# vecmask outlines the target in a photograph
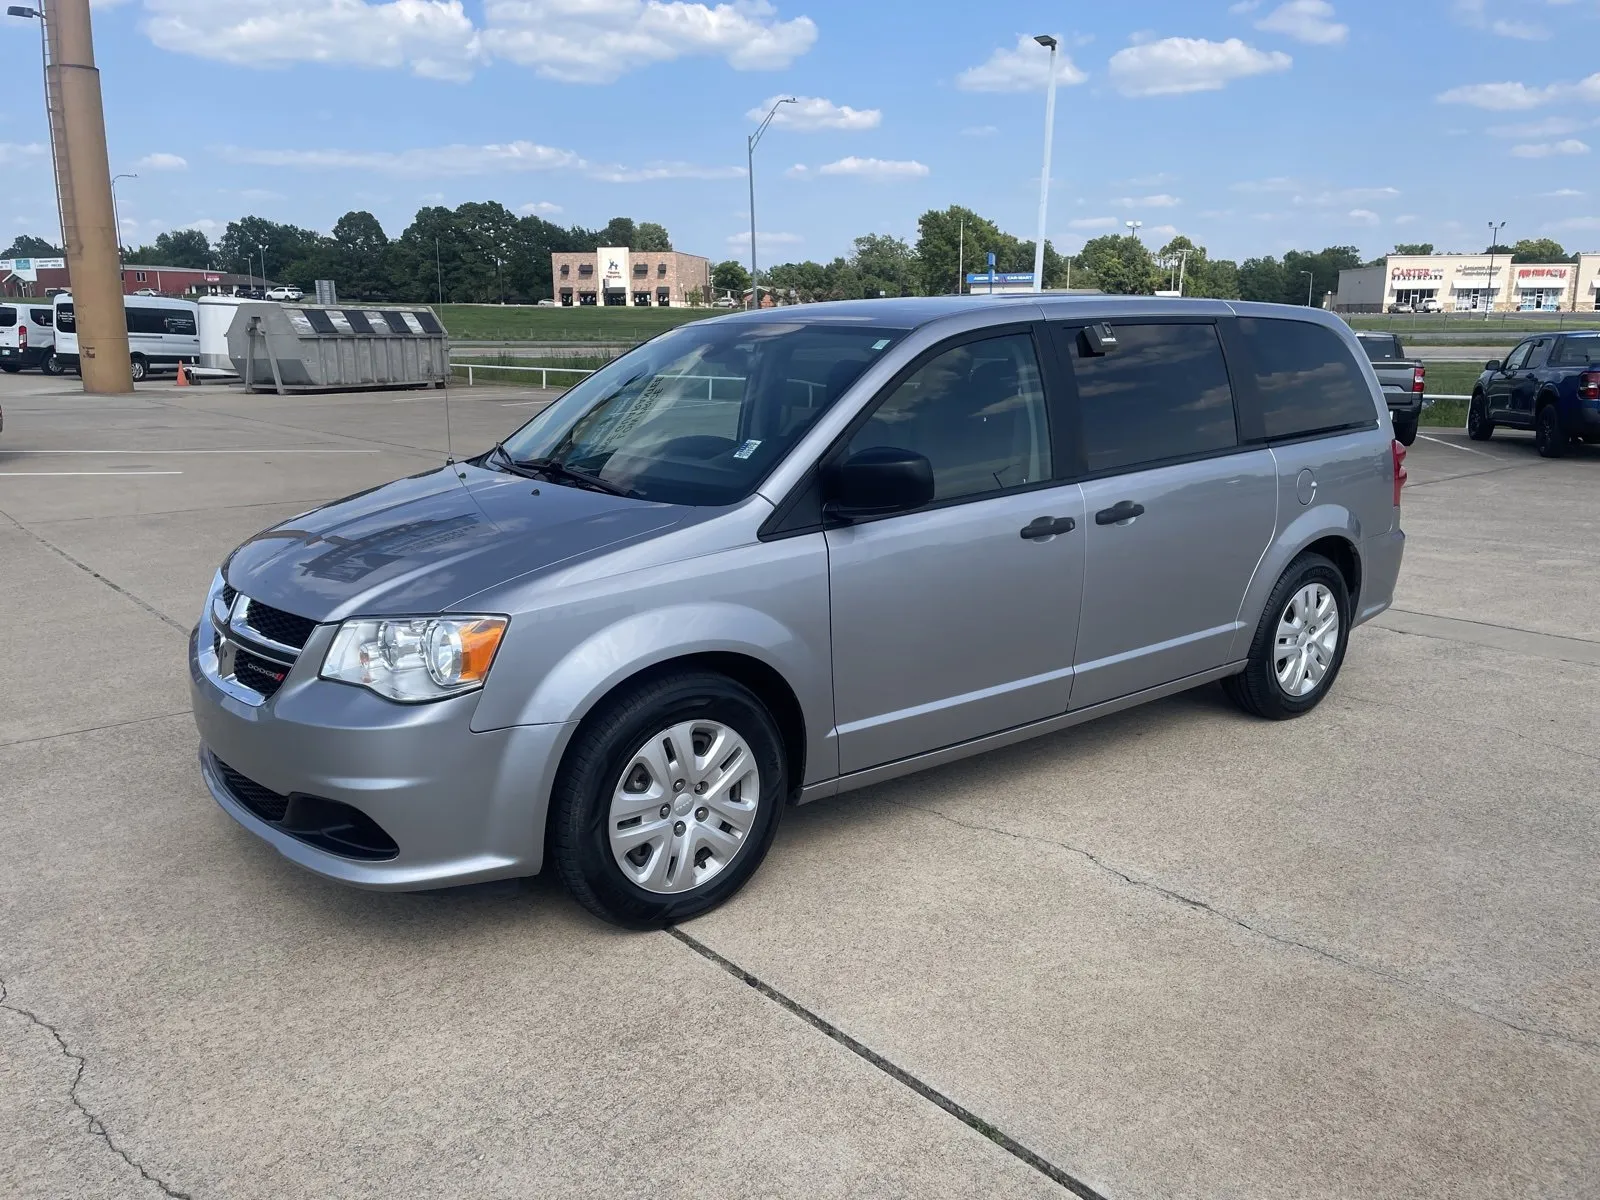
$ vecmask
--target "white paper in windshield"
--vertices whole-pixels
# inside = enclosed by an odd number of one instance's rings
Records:
[[[763,442],[759,439],[751,439],[744,442],[734,454],[734,458],[741,460],[748,460]]]

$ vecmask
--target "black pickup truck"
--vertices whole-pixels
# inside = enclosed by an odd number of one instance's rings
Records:
[[[1534,430],[1537,449],[1543,457],[1563,456],[1571,441],[1600,442],[1600,330],[1541,334],[1524,339],[1504,361],[1490,361],[1474,386],[1468,413],[1467,434],[1474,440],[1487,440],[1498,426]]]
[[[1424,399],[1425,383],[1425,366],[1421,361],[1406,358],[1404,348],[1398,336],[1390,333],[1358,332],[1357,337],[1372,364],[1377,375],[1389,407],[1396,437],[1403,445],[1410,446],[1415,442]]]

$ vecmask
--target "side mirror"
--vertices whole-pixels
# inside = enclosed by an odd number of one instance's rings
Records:
[[[1494,372],[1502,370],[1502,360],[1490,360],[1485,365],[1486,371]]]
[[[860,451],[832,468],[826,481],[827,514],[844,521],[911,511],[929,503],[934,499],[935,485],[931,463],[921,454],[896,447],[874,447]]]

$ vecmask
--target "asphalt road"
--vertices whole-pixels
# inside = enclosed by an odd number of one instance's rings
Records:
[[[0,680],[0,1188],[5,1197],[653,1196],[958,1197],[1584,1197],[1600,1193],[1600,818],[1600,507],[1600,448],[1546,462],[1520,434],[1481,445],[1427,430],[1411,452],[1405,521],[1412,536],[1396,609],[1356,634],[1338,688],[1310,718],[1280,726],[1242,718],[1212,687],[954,766],[788,812],[767,865],[733,904],[674,933],[625,934],[589,920],[550,879],[407,897],[360,894],[289,866],[215,808],[197,777],[183,650],[206,584],[225,551],[256,530],[322,501],[438,462],[446,431],[438,393],[283,399],[151,386],[130,399],[86,399],[68,382],[0,376],[0,606],[9,627]],[[481,448],[535,410],[529,396],[481,388],[453,397],[457,450]]]

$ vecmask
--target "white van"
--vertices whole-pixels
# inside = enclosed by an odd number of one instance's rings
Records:
[[[198,309],[194,302],[157,296],[124,296],[133,381],[144,380],[152,371],[175,370],[179,362],[194,364],[199,358]],[[55,296],[55,356],[63,369],[78,370],[79,352],[73,298],[69,292]]]
[[[37,367],[45,374],[60,374],[62,369],[55,355],[55,337],[53,305],[50,300],[11,299],[0,297],[0,371],[13,374],[27,368]]]

